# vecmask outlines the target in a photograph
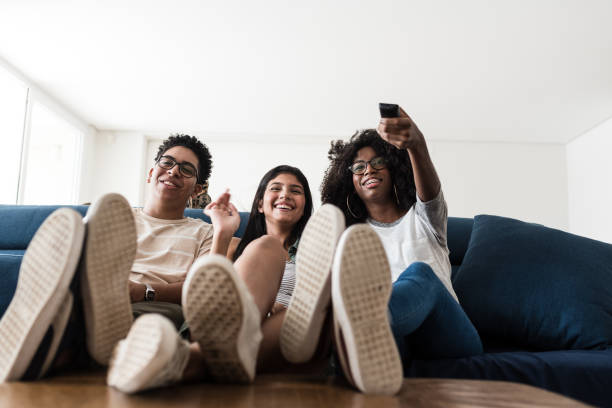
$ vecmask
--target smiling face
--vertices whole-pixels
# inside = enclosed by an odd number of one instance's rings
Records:
[[[388,202],[394,203],[392,196],[392,182],[391,175],[388,168],[375,169],[368,163],[364,174],[353,174],[352,179],[355,190],[357,194],[365,204],[374,203],[384,204]],[[353,160],[353,164],[357,161],[363,161],[367,162],[379,156],[372,147],[367,146],[360,149]]]
[[[297,224],[304,213],[305,203],[306,202],[304,188],[295,175],[287,173],[281,173],[268,182],[262,200],[259,201],[258,211],[264,214],[267,223],[273,222],[283,224],[287,227],[292,227]]]
[[[170,169],[164,169],[157,163],[149,172],[150,179],[153,186],[151,190],[151,200],[161,200],[165,203],[184,206],[191,195],[198,192],[201,186],[197,184],[197,177],[187,178],[180,173],[178,164]],[[196,170],[199,164],[198,159],[194,152],[190,149],[182,146],[175,146],[164,152],[163,156],[168,156],[174,159],[178,163],[190,163]]]

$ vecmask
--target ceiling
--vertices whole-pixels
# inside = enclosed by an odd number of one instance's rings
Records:
[[[103,2],[91,0],[1,0],[0,5],[0,57],[82,119],[99,129],[134,130],[166,134],[173,131],[238,135],[257,140],[268,137],[299,138],[347,137],[357,128],[376,126],[378,101],[400,103],[430,139],[567,143],[612,115],[612,2],[608,0],[525,0],[501,1],[479,0],[387,1],[291,1],[107,0]]]

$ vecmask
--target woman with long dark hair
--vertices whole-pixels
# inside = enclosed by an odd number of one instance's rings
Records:
[[[247,226],[241,239],[234,241],[234,251],[231,247],[228,255],[232,260],[236,261],[242,253],[247,245],[255,239],[267,234],[275,235],[280,239],[287,250],[297,241],[312,213],[313,207],[312,197],[308,182],[304,175],[298,168],[286,165],[280,165],[268,171],[262,178],[255,193]],[[273,215],[274,203],[272,208],[266,207],[264,201],[266,194],[275,196],[284,197],[293,205],[297,202],[299,206],[296,217],[291,211],[295,208],[280,209],[277,215]],[[280,176],[283,180],[275,181]],[[266,209],[269,216],[266,219]],[[289,183],[281,183],[285,180]],[[239,242],[236,248],[236,241]]]
[[[254,197],[248,223],[241,240],[234,238],[227,254],[241,270],[250,270],[240,264],[242,255],[252,242],[264,236],[275,237],[281,242],[285,251],[285,264],[280,284],[263,279],[255,273],[243,275],[255,299],[265,301],[275,300],[262,324],[263,338],[258,357],[258,370],[263,371],[276,371],[280,369],[295,368],[289,363],[323,363],[322,359],[312,362],[313,358],[324,357],[329,348],[330,337],[325,334],[320,342],[322,328],[328,309],[330,298],[329,276],[336,243],[344,228],[343,216],[337,208],[328,205],[320,208],[312,219],[313,203],[308,181],[299,169],[288,165],[280,165],[270,170],[262,177]],[[301,238],[310,219],[310,231],[302,244]],[[300,263],[295,264],[299,248],[306,248],[300,255]],[[312,364],[298,368],[309,370]],[[270,290],[278,290],[270,298]],[[321,350],[315,355],[318,346]],[[260,307],[266,307],[264,302]]]
[[[377,130],[371,129],[358,132],[347,142],[334,141],[329,152],[330,165],[326,172],[322,186],[322,202],[334,204],[341,209],[349,227],[339,242],[336,258],[342,260],[332,274],[332,293],[338,338],[359,338],[361,327],[368,327],[362,337],[376,339],[379,350],[372,351],[372,360],[377,364],[354,364],[352,360],[369,361],[355,346],[347,345],[345,354],[339,347],[339,357],[347,376],[360,390],[379,389],[396,392],[401,384],[402,366],[406,370],[412,358],[447,358],[468,356],[483,353],[479,335],[460,305],[451,283],[451,266],[448,258],[447,235],[447,208],[436,171],[427,149],[425,138],[410,117],[402,110],[399,118],[382,118]],[[354,291],[366,293],[358,301],[334,296],[335,288],[340,292]],[[351,315],[349,311],[369,302],[376,313]],[[367,376],[377,369],[382,373],[378,377]]]

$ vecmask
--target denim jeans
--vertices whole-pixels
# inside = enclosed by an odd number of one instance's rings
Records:
[[[435,274],[429,265],[421,262],[415,262],[406,269],[393,284],[391,296],[389,303],[389,311],[391,326],[405,371],[412,359],[432,359],[465,357],[483,353],[483,348],[479,335],[464,311]]]

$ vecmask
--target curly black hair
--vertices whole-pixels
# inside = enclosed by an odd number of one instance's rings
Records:
[[[155,159],[156,163],[166,151],[176,146],[182,146],[192,150],[197,157],[199,163],[197,184],[205,184],[210,176],[212,167],[212,158],[207,146],[194,136],[178,133],[173,135],[172,135],[162,142],[158,149]]]
[[[397,192],[398,207],[402,210],[408,210],[416,203],[416,189],[412,167],[407,150],[397,148],[383,140],[375,129],[367,129],[356,132],[347,143],[341,140],[332,141],[328,156],[330,164],[325,173],[321,187],[321,199],[323,203],[330,203],[341,209],[345,216],[347,226],[357,223],[365,222],[368,216],[366,207],[355,191],[352,179],[352,172],[348,169],[360,149],[368,146],[373,148],[378,155],[386,158],[386,166],[390,173]],[[351,212],[347,207],[348,200]]]

